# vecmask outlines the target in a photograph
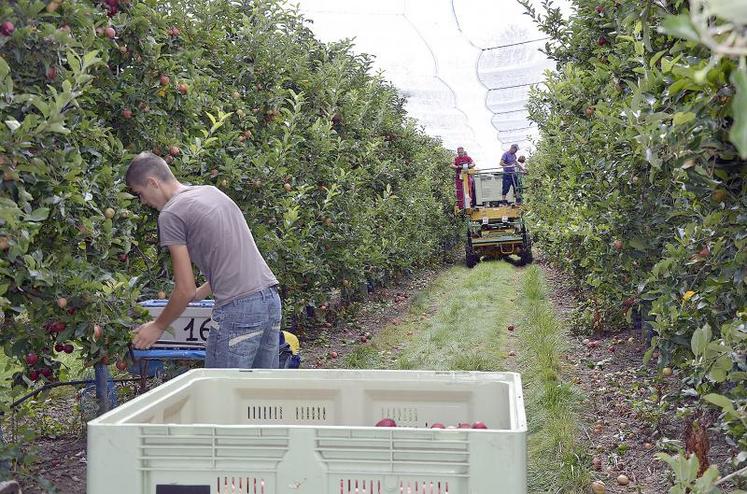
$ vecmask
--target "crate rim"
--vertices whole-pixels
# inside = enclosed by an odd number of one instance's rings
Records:
[[[520,373],[514,372],[453,371],[427,370],[357,369],[203,369],[190,370],[88,422],[88,428],[106,426],[161,427],[249,428],[306,428],[380,430],[432,430],[450,433],[457,431],[490,432],[527,432],[527,426],[521,377]],[[511,416],[511,429],[426,429],[414,427],[403,427],[387,428],[371,426],[293,425],[269,424],[154,424],[129,422],[132,416],[141,412],[141,405],[157,397],[163,399],[176,395],[194,383],[209,379],[236,379],[245,374],[253,374],[264,380],[288,378],[293,376],[309,379],[322,374],[345,376],[352,380],[356,376],[367,375],[412,377],[422,381],[424,377],[432,376],[434,381],[439,381],[439,377],[451,376],[455,381],[472,382],[486,381],[493,377],[513,385],[513,392],[509,393]]]

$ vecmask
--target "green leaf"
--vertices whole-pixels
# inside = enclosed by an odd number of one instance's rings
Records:
[[[12,117],[5,121],[6,126],[12,131],[10,132],[15,132],[21,125],[16,119]]]
[[[711,393],[704,396],[703,399],[708,402],[713,404],[721,408],[724,412],[729,413],[736,414],[733,404],[727,397],[716,393]]]
[[[731,107],[734,120],[729,135],[729,139],[736,147],[742,159],[747,159],[747,69],[739,69],[731,73],[731,81],[734,85],[736,89],[736,93],[732,101]]]
[[[692,112],[676,112],[673,117],[673,125],[679,125],[684,124],[695,120],[696,115]]]
[[[666,50],[662,50],[658,52],[650,59],[649,64],[649,65],[653,69],[656,64],[666,52]],[[662,60],[662,69],[663,67],[663,58]]]
[[[693,352],[696,357],[702,355],[707,345],[710,340],[710,328],[706,325],[702,327],[697,329],[693,333],[691,340],[691,347]]]
[[[738,24],[747,25],[747,3],[742,0],[709,0],[707,3],[710,13],[714,14],[724,20]]]
[[[45,221],[48,217],[50,212],[49,208],[38,208],[26,216],[27,221],[36,222]]]
[[[692,41],[699,41],[700,38],[689,16],[685,14],[681,14],[676,16],[668,16],[663,20],[660,32],[673,36]]]
[[[681,58],[681,54],[671,60],[666,57],[661,58],[661,64],[662,70],[665,74],[666,73],[670,72],[672,69]]]
[[[0,80],[4,79],[10,72],[10,69],[7,63],[2,56],[1,58],[0,56]]]
[[[633,237],[628,240],[628,242],[629,246],[635,249],[640,251],[644,251],[646,250],[646,246],[645,244],[640,237]]]
[[[704,472],[700,478],[696,480],[695,484],[695,488],[694,492],[714,492],[714,483],[718,480],[719,476],[718,468],[712,465]]]

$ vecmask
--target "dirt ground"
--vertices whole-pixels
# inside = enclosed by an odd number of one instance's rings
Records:
[[[604,482],[609,493],[631,492],[666,493],[669,485],[666,466],[653,457],[659,451],[673,452],[683,444],[684,419],[677,412],[677,404],[673,399],[684,386],[678,373],[665,378],[653,362],[647,365],[642,362],[646,343],[632,330],[622,333],[572,337],[567,358],[567,372],[583,397],[583,440],[588,446],[589,467],[594,478]],[[366,345],[382,328],[394,323],[406,312],[415,296],[429,285],[435,277],[461,259],[455,255],[449,262],[436,268],[422,270],[374,292],[353,316],[324,324],[301,335],[303,367],[314,368],[341,367],[345,355],[360,345]],[[86,441],[77,428],[76,432],[36,440],[38,457],[33,471],[54,485],[60,493],[81,493],[85,491],[86,460]],[[565,277],[550,266],[540,257],[537,262],[543,270],[556,308],[563,317],[568,316],[574,305],[574,290]],[[722,475],[730,472],[729,461],[739,452],[715,431],[708,429],[709,462],[720,467]],[[46,492],[41,484],[26,482],[24,492],[32,494]],[[619,485],[617,477],[624,474],[630,482],[625,486]],[[587,338],[596,343],[590,345],[583,342]],[[714,420],[715,416],[705,415],[703,419]]]
[[[644,354],[648,348],[644,336],[631,329],[620,333],[607,333],[591,336],[573,336],[567,358],[570,376],[585,398],[582,413],[585,437],[593,478],[604,482],[608,493],[666,493],[671,485],[667,465],[656,459],[654,454],[661,452],[673,454],[684,445],[685,418],[678,413],[679,402],[674,400],[687,387],[678,371],[667,377],[656,367],[656,357],[645,365]],[[575,291],[564,275],[553,268],[540,257],[539,261],[550,289],[550,296],[559,313],[567,316],[574,307]],[[731,462],[739,452],[734,446],[729,445],[725,437],[717,431],[709,428],[707,434],[709,444],[708,459],[710,464],[718,466],[722,476],[734,470]],[[707,413],[701,420],[715,422],[717,414]],[[630,482],[626,485],[620,485],[617,478],[623,474]]]

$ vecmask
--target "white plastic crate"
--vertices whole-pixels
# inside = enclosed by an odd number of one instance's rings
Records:
[[[243,370],[197,369],[186,373],[88,423],[88,494],[496,494],[526,493],[526,425],[520,376],[514,373],[348,370]],[[490,429],[429,429],[431,423],[449,424],[484,422]],[[389,417],[397,421],[397,428],[373,427],[378,420]]]

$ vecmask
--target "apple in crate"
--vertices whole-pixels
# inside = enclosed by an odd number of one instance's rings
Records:
[[[484,423],[480,421],[477,421],[472,424],[472,428],[475,429],[488,429],[487,425]]]
[[[444,424],[440,423],[435,423],[430,426],[431,429],[445,429],[445,428]]]
[[[397,427],[396,423],[393,419],[389,418],[385,418],[380,420],[376,423],[376,427]]]

